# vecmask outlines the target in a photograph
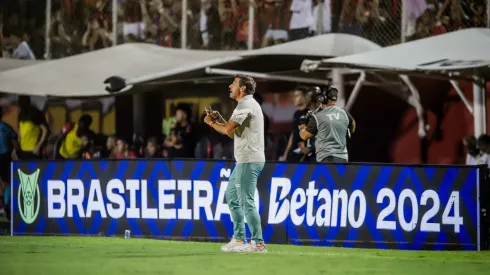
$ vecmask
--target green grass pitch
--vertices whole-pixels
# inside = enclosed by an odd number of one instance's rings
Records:
[[[206,275],[239,274],[254,275],[262,274],[299,275],[329,274],[388,274],[393,275],[402,274],[421,275],[425,274],[436,275],[461,274],[469,275],[490,274],[490,252],[432,252],[316,247],[306,247],[283,245],[268,245],[268,253],[226,253],[219,251],[222,244],[211,243],[181,242],[133,238],[129,239],[102,237],[0,237],[0,274],[5,275],[23,274],[36,275],[62,275],[79,274],[83,275],[100,274],[108,275],[125,274],[172,274]]]

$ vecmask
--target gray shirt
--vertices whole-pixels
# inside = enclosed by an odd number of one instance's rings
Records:
[[[264,119],[261,107],[253,97],[252,95],[247,95],[239,101],[230,119],[240,124],[234,132],[234,152],[236,163],[242,163],[265,162],[265,155],[264,126]]]
[[[319,110],[318,110],[308,124],[306,130],[315,136],[315,140],[316,158],[319,163],[330,156],[348,160],[347,141],[348,129],[349,125],[353,119],[345,110],[336,106],[330,106]]]

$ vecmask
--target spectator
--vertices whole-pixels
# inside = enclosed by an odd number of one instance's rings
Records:
[[[150,0],[147,8],[145,1],[141,0],[140,5],[145,28],[144,34],[145,36],[145,40],[151,43],[155,43],[163,46],[172,47],[173,43],[172,34],[178,30],[179,26],[172,14],[172,10],[171,7],[173,3],[171,0],[164,3],[162,0]]]
[[[237,7],[236,0],[219,0],[219,17],[221,20],[221,25],[223,29],[223,50],[230,50],[234,47],[235,43],[236,27],[236,16],[235,12]]]
[[[109,45],[106,35],[99,22],[97,18],[93,18],[87,25],[87,29],[82,39],[82,44],[85,49],[91,51],[108,47]]]
[[[162,158],[160,146],[157,137],[150,137],[148,140],[145,150],[144,155],[145,158]]]
[[[97,157],[97,155],[94,149],[94,140],[90,137],[88,135],[84,135],[81,137],[82,143],[81,158],[86,159],[98,158]]]
[[[62,136],[61,144],[59,150],[59,157],[66,159],[72,159],[79,158],[81,154],[83,148],[83,144],[82,137],[87,135],[90,139],[94,138],[95,134],[90,128],[92,121],[92,117],[89,115],[82,115],[77,123]]]
[[[143,38],[144,25],[142,21],[141,6],[140,6],[142,1],[145,5],[145,1],[124,0],[122,5],[124,13],[123,32],[124,42],[134,42],[139,40]]]
[[[475,164],[486,164],[490,169],[490,155],[489,157],[490,151],[490,136],[485,134],[479,137],[477,141],[477,147],[480,151],[480,154],[476,156],[475,160],[470,160],[475,162]]]
[[[109,158],[114,154],[114,150],[116,145],[116,136],[114,135],[110,135],[112,136],[108,136],[104,147],[101,152],[101,157],[104,158]]]
[[[191,124],[189,120],[191,114],[191,110],[189,104],[179,104],[176,109],[175,117],[176,121],[171,131],[170,135],[166,138],[165,142],[166,152],[168,155],[168,157],[175,158],[177,157],[192,158],[194,157],[196,141],[195,132],[194,128]]]
[[[283,0],[265,0],[262,4],[262,8],[264,9],[266,28],[267,28],[262,42],[262,47],[266,47],[268,46],[282,43],[288,40],[287,23],[287,15],[284,11],[285,4]]]
[[[133,139],[132,143],[130,147],[130,151],[131,151],[137,156],[135,157],[140,157],[144,156],[144,150],[145,144],[144,139],[141,135],[137,134],[133,134]]]
[[[203,8],[204,18],[202,12],[201,15],[201,22],[201,34],[204,48],[211,50],[221,50],[221,46],[222,24],[220,17],[219,11],[215,4],[209,0],[207,0],[204,4]],[[204,23],[202,20],[205,20]]]
[[[291,19],[289,27],[290,31],[290,35],[289,36],[291,41],[303,39],[309,36],[309,30],[313,23],[313,15],[312,13],[313,9],[312,4],[312,0],[293,0],[290,9],[291,13],[292,11]]]
[[[68,35],[69,31],[69,25],[65,19],[65,14],[62,10],[58,10],[55,14],[53,21],[51,22],[50,35],[51,42],[52,48],[52,57],[56,58],[60,58],[71,55],[75,53],[72,45],[73,41],[71,37]]]
[[[248,40],[249,32],[249,15],[248,10],[251,3],[255,4],[246,0],[237,0],[238,2],[236,13],[237,23],[236,36],[237,46],[239,50],[247,49]],[[258,24],[254,24],[253,37],[253,43],[258,42],[259,38],[258,33]]]
[[[331,22],[332,18],[331,11],[330,0],[314,0],[314,4],[315,4],[313,12],[314,21],[309,31],[315,34],[313,35],[319,35],[331,32]]]
[[[339,29],[341,33],[345,33],[362,36],[363,31],[362,24],[364,20],[362,16],[363,0],[347,0],[343,2],[340,16],[340,20]]]
[[[300,149],[306,147],[306,145],[299,135],[300,118],[306,114],[308,110],[306,104],[306,99],[307,87],[299,87],[293,92],[294,100],[294,104],[296,105],[297,109],[293,116],[293,122],[292,129],[287,146],[283,154],[279,159],[281,161],[299,161],[304,157]]]
[[[484,134],[480,136],[477,141],[477,148],[482,152],[487,154],[490,153],[490,136],[485,134]]]
[[[121,159],[136,158],[136,154],[132,151],[128,148],[130,148],[127,141],[126,140],[122,138],[118,138],[116,142],[115,153],[112,158]]]
[[[17,33],[11,35],[10,38],[11,44],[14,48],[12,57],[17,59],[36,60],[35,56],[26,39],[21,38],[22,36],[19,32],[15,32]]]
[[[46,144],[47,139],[49,135],[49,127],[43,112],[42,112],[35,107],[31,105],[29,97],[20,96],[19,101],[20,111],[18,120],[19,122],[19,141],[22,152],[21,154],[21,158],[26,159],[37,159],[42,158],[42,153]]]
[[[4,189],[7,192],[3,193],[7,195],[10,190],[10,164],[12,160],[16,158],[15,152],[19,150],[19,145],[17,141],[17,136],[15,132],[11,126],[1,120],[3,111],[0,105],[0,190],[1,193]],[[8,199],[5,202],[6,196],[4,196],[4,204],[7,215],[7,219],[11,220],[10,219],[10,205]]]
[[[466,160],[466,165],[470,165],[487,164],[489,161],[488,155],[478,149],[477,142],[476,138],[473,136],[468,136],[463,139],[463,143],[466,153],[467,151]],[[483,138],[479,145],[482,147],[486,146],[485,142]]]

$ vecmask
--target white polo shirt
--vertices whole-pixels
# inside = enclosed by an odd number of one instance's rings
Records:
[[[234,155],[237,163],[244,163],[265,162],[265,152],[264,129],[264,119],[261,107],[253,97],[253,95],[247,95],[239,101],[230,119],[239,124],[234,133]]]

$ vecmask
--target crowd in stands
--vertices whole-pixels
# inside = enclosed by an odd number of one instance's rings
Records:
[[[103,158],[118,159],[141,158],[170,158],[233,159],[233,144],[231,139],[212,130],[203,122],[204,114],[200,117],[193,114],[190,104],[180,103],[175,107],[171,119],[165,120],[170,123],[169,127],[162,127],[162,135],[152,136],[133,135],[133,137],[97,134],[91,130],[93,119],[89,114],[82,114],[78,120],[67,122],[59,132],[53,131],[47,121],[44,113],[31,103],[29,97],[21,96],[18,101],[19,110],[17,131],[13,130],[13,126],[1,121],[1,124],[10,130],[0,131],[0,145],[9,147],[3,149],[4,153],[14,159],[88,159]],[[269,120],[265,114],[266,119],[264,131],[268,132]],[[261,103],[263,98],[257,93],[254,97]],[[269,154],[269,160],[275,157]]]
[[[181,22],[184,13],[187,18],[187,49],[233,50],[246,49],[248,38],[249,5],[255,6],[255,17],[253,35],[254,48],[262,47],[331,32],[349,33],[362,36],[383,46],[399,43],[402,28],[408,40],[417,39],[469,27],[483,27],[487,26],[486,11],[486,2],[482,0],[414,0],[406,1],[407,22],[402,26],[401,20],[402,10],[401,0],[254,0],[188,0],[187,12],[182,12],[182,0],[118,0],[117,43],[132,42],[146,42],[168,47],[180,48]],[[49,35],[51,43],[50,58],[59,58],[112,46],[114,43],[111,0],[52,0],[52,11]],[[45,59],[46,16],[43,6],[44,1],[33,1],[5,0],[0,2],[0,44],[3,56],[27,59]]]

